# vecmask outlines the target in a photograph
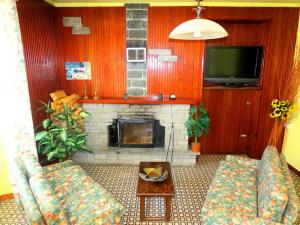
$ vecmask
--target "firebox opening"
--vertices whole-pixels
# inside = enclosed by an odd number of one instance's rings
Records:
[[[118,147],[164,147],[165,127],[160,125],[158,120],[146,118],[121,118],[113,120],[113,124],[109,126],[109,146]]]

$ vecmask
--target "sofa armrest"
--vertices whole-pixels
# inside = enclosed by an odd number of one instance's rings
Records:
[[[226,161],[233,162],[243,165],[253,167],[256,169],[258,169],[261,161],[259,160],[243,157],[239,156],[227,155],[226,157]]]
[[[48,174],[49,173],[65,168],[69,167],[74,165],[74,162],[71,160],[67,160],[63,162],[62,162],[47,166],[43,167],[44,172]]]
[[[272,221],[257,217],[255,218],[251,218],[233,217],[227,217],[214,215],[212,216],[211,216],[202,222],[203,225],[219,225],[221,224],[226,225],[224,224],[233,225],[239,225],[243,224],[252,225],[282,225],[281,223],[277,223]]]

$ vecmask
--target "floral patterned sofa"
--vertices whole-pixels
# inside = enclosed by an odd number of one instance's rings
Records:
[[[106,189],[89,177],[83,169],[79,166],[74,164],[71,160],[45,167],[40,166],[35,155],[28,153],[24,153],[16,159],[13,174],[13,183],[15,198],[18,204],[23,207],[28,223],[32,225],[63,225],[67,224],[90,225],[95,224],[100,225],[117,224],[121,224],[121,217],[125,209],[119,202],[114,199]]]
[[[269,146],[265,150],[261,160],[257,160],[241,157],[228,155],[225,161],[221,162],[217,170],[213,181],[210,187],[203,207],[201,213],[201,220],[204,225],[239,224],[256,224],[260,225],[285,224],[295,224],[300,211],[300,204],[288,168],[287,164],[283,155],[278,153],[275,147]]]

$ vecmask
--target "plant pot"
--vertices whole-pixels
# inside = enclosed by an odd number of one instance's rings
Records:
[[[192,142],[191,147],[192,151],[197,153],[201,152],[200,151],[201,144],[199,143]]]

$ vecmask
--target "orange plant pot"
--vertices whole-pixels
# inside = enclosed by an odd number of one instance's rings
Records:
[[[196,143],[192,142],[191,147],[192,151],[198,153],[200,152],[201,144],[200,143]]]

